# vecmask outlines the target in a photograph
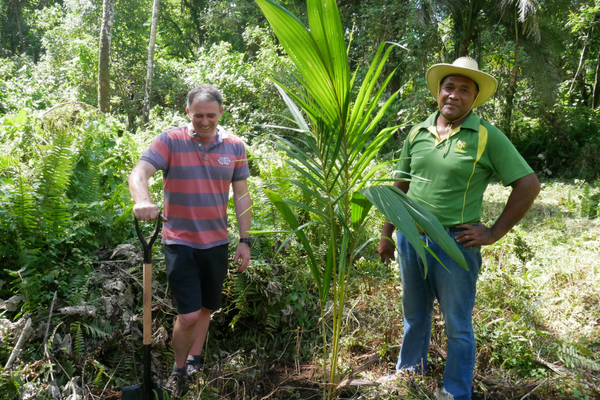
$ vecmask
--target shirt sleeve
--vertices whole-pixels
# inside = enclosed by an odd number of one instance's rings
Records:
[[[171,151],[169,146],[170,140],[167,133],[163,132],[157,137],[151,145],[149,149],[144,152],[140,159],[148,162],[154,166],[158,170],[166,171],[168,168]]]
[[[507,137],[496,128],[491,129],[488,127],[489,131],[488,144],[489,158],[493,170],[499,177],[504,185],[507,186],[519,179],[534,172]]]
[[[239,146],[241,151],[237,158],[235,165],[233,174],[232,178],[232,182],[243,180],[248,178],[250,174],[249,173],[249,167],[246,153],[245,148],[243,144]]]
[[[400,161],[396,164],[396,169],[400,171],[400,177],[405,178],[411,177],[405,173],[411,174],[411,169],[410,148],[411,146],[410,139],[413,134],[413,130],[419,127],[415,127],[410,130],[404,142],[403,148],[402,148],[400,156]]]

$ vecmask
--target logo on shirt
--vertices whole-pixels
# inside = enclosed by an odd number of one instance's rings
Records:
[[[461,152],[463,153],[465,152],[466,144],[466,143],[460,140],[458,140],[455,146],[455,151]]]
[[[227,156],[220,156],[217,161],[221,165],[230,165],[231,161],[231,159]]]

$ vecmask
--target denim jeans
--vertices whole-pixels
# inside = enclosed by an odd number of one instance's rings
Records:
[[[404,320],[404,335],[398,362],[396,366],[397,370],[414,370],[423,374],[427,372],[427,357],[430,340],[434,299],[438,300],[445,322],[445,331],[448,341],[447,359],[443,380],[445,390],[451,394],[455,400],[470,400],[476,349],[472,321],[472,313],[475,302],[477,277],[482,263],[480,245],[465,249],[461,243],[457,243],[463,254],[469,268],[468,272],[453,260],[434,242],[423,233],[421,238],[437,256],[443,264],[442,266],[430,253],[426,251],[428,270],[427,278],[424,274],[423,262],[414,249],[402,233],[398,232],[397,236],[400,268],[403,291],[402,297]],[[458,232],[452,233],[447,229],[450,236],[454,239]]]

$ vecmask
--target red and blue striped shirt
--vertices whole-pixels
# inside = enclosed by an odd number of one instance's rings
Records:
[[[163,244],[178,244],[200,249],[206,249],[228,243],[227,224],[227,210],[230,183],[249,178],[249,170],[244,143],[237,137],[218,126],[216,139],[207,147],[198,139],[191,124],[161,133],[141,158],[163,172],[164,215],[169,219],[163,224],[162,239]]]

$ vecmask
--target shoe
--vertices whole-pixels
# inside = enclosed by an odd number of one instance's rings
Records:
[[[378,378],[376,382],[380,384],[385,384],[389,382],[393,382],[405,377],[405,373],[402,371],[395,371],[395,372],[389,375]]]
[[[188,393],[188,380],[187,375],[179,372],[173,371],[166,383],[165,388],[171,391],[171,397],[174,399],[179,399],[183,396]]]
[[[204,365],[204,360],[203,356],[200,356],[200,361],[195,363],[193,355],[189,355],[186,363],[188,376],[190,376],[194,375],[202,370]]]
[[[452,400],[454,399],[452,395],[444,389],[437,388],[435,395],[436,400]]]

